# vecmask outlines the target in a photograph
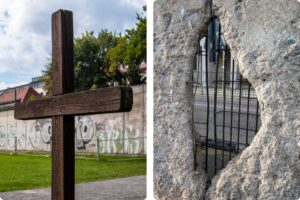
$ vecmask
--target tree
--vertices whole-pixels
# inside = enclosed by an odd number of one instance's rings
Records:
[[[114,78],[112,79],[120,84],[124,84],[124,78],[120,79],[120,73],[118,69],[119,65],[122,64],[127,67],[127,73],[124,74],[128,82],[132,85],[140,84],[144,82],[140,73],[139,65],[143,62],[146,62],[146,45],[147,47],[146,38],[146,31],[147,23],[146,25],[147,20],[145,15],[144,15],[146,11],[146,7],[144,5],[143,9],[144,13],[140,14],[137,14],[137,22],[135,28],[126,30],[125,36],[118,38],[118,42],[116,46],[112,48],[107,52],[106,57],[110,62],[109,71]],[[122,80],[121,83],[119,80]]]
[[[126,53],[125,62],[129,64],[129,67],[139,65],[142,61],[146,61],[146,54],[147,56],[146,48],[147,50],[146,33],[147,21],[146,16],[143,16],[144,13],[140,14],[137,14],[137,21],[136,28],[131,29],[126,31],[126,35],[129,40],[129,42]],[[146,11],[146,7],[144,5],[143,9],[145,13]]]
[[[47,62],[45,66],[45,70],[42,71],[43,75],[40,79],[41,82],[42,80],[45,84],[43,88],[46,92],[46,96],[51,96],[52,94],[52,63],[50,57],[49,59],[48,57]]]
[[[146,33],[147,21],[146,16],[143,16],[144,13],[140,14],[137,14],[137,21],[136,28],[129,30],[127,30],[127,34],[126,34],[129,40],[129,42],[128,46],[126,50],[126,54],[125,61],[128,65],[128,70],[127,77],[132,85],[140,84],[144,82],[146,80],[143,80],[138,67],[142,62],[146,62],[146,57],[147,53],[146,51],[147,47],[146,38]],[[142,11],[146,12],[146,7],[144,6]]]
[[[125,77],[120,73],[119,68],[120,65],[124,65],[124,59],[126,55],[126,49],[128,45],[127,37],[121,36],[119,36],[117,41],[117,45],[114,47],[109,49],[106,54],[105,57],[109,62],[109,69],[108,71],[111,78],[113,82],[117,82],[118,84],[123,85],[125,81]]]
[[[112,83],[116,83],[123,85],[128,83],[133,84],[138,84],[143,83],[138,66],[144,61],[146,61],[146,19],[145,15],[146,7],[143,7],[144,13],[140,14],[137,14],[137,20],[136,27],[126,31],[125,35],[118,34],[107,30],[101,30],[96,37],[93,32],[86,32],[74,39],[74,61],[75,91],[79,91],[99,88],[108,86]],[[44,76],[40,79],[45,82],[45,88],[47,95],[51,95],[52,80],[51,73],[52,73],[51,60],[49,59],[46,64],[45,68],[42,72]],[[120,63],[128,67],[127,73],[121,73],[119,69]]]
[[[97,38],[94,36],[93,32],[87,32],[83,34],[79,37],[75,39],[74,46],[75,70],[75,87],[77,91],[86,90],[93,88],[92,87],[97,88],[102,87],[106,87],[110,79],[107,72],[108,70],[107,68],[109,64],[105,56],[108,50],[113,47],[117,44],[117,36],[111,32],[102,29]]]

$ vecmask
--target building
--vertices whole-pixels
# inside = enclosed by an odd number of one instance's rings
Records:
[[[45,90],[42,88],[46,85],[45,84],[42,80],[41,82],[41,77],[36,77],[32,78],[32,79],[31,83],[29,83],[31,87],[39,93],[39,94],[44,95],[46,94]]]
[[[26,101],[31,99],[35,99],[42,98],[42,95],[40,94],[34,89],[31,86],[25,85],[21,86],[19,86],[14,88],[10,88],[5,90],[0,91],[0,111],[8,110],[13,109],[15,103],[17,102],[21,102]]]
[[[0,91],[0,110],[4,110],[13,108],[15,102],[22,102],[31,99],[43,98],[42,97],[45,93],[44,89],[43,91],[43,86],[45,85],[41,80],[40,82],[40,77],[39,77],[32,78],[32,82],[27,84],[11,88],[9,88]]]
[[[29,94],[36,95],[35,93],[38,93],[40,97],[41,96],[45,95],[46,93],[43,88],[45,84],[42,80],[41,82],[41,77],[34,77],[30,83],[18,86],[12,88],[8,88],[3,90],[0,90],[0,95],[4,94],[2,95],[4,96],[0,97],[0,105],[5,103],[1,103],[1,99],[3,99],[4,102],[11,101],[10,103],[14,102],[15,100],[15,91],[16,93],[17,101],[21,101],[25,100],[21,97],[24,97],[25,99],[24,93],[29,92]]]

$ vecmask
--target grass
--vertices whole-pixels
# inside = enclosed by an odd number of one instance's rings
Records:
[[[18,154],[0,153],[0,192],[8,191],[29,189],[47,187],[51,186],[51,159],[48,154],[40,154],[30,153]],[[80,155],[75,161],[75,177],[76,183],[96,181],[99,180],[105,180],[146,174],[146,156],[141,156],[134,157],[130,156],[117,156],[101,155],[99,162],[96,157],[92,155]]]

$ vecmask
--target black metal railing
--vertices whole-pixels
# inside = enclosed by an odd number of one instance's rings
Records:
[[[251,143],[261,124],[260,117],[260,110],[258,101],[254,89],[248,81],[241,76],[237,65],[231,56],[230,50],[227,46],[222,36],[220,24],[218,22],[218,30],[214,30],[213,36],[209,35],[200,41],[201,46],[197,56],[197,65],[194,71],[194,107],[193,111],[194,127],[194,133],[196,144],[201,146],[204,157],[203,162],[205,168],[210,178],[216,174],[220,169],[224,168],[229,161]],[[215,41],[218,41],[217,45],[213,44]],[[212,57],[215,59],[210,59]]]

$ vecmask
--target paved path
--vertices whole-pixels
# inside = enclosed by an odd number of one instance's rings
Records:
[[[146,176],[136,176],[134,177],[124,178],[120,179],[116,179],[105,181],[92,182],[86,183],[76,184],[76,200],[140,200],[145,199],[146,195]],[[0,193],[0,198],[3,200],[51,200],[51,191],[49,187],[45,189],[25,190],[21,191],[7,192]]]

